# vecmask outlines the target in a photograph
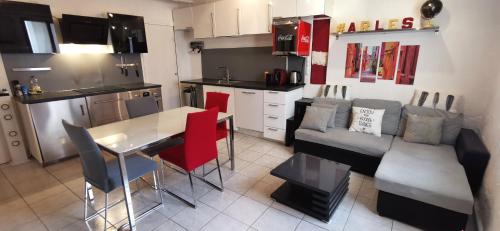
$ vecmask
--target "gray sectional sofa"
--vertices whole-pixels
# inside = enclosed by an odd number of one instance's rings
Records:
[[[295,152],[303,152],[351,165],[353,170],[369,175],[374,175],[376,187],[379,191],[377,208],[380,214],[428,230],[459,230],[465,227],[468,215],[472,214],[474,202],[473,194],[477,193],[487,164],[489,160],[489,154],[479,138],[472,130],[462,129],[462,115],[439,110],[408,105],[402,106],[400,102],[374,99],[356,99],[352,101],[321,98],[316,98],[313,104],[337,104],[337,110],[341,112],[340,116],[345,117],[342,112],[349,112],[351,106],[364,107],[376,109],[385,109],[382,125],[382,136],[378,137],[374,135],[348,131],[348,123],[343,123],[344,118],[336,124],[335,128],[330,128],[325,132],[300,128],[295,131],[295,137],[294,148]],[[444,117],[443,131],[440,145],[434,145],[406,142],[402,139],[408,113],[424,115],[432,115]]]

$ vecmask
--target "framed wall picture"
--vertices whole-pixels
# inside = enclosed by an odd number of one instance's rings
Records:
[[[380,60],[378,68],[378,79],[389,80],[394,80],[394,77],[396,69],[397,60],[399,53],[399,42],[383,42],[381,48]]]
[[[378,59],[379,61],[379,54],[380,46],[364,46],[362,51],[361,72],[360,82],[376,83],[374,82],[376,82]]]
[[[347,46],[346,62],[345,69],[345,78],[359,78],[361,62],[362,44],[360,43],[348,43]]]
[[[419,53],[420,45],[406,45],[402,46],[401,45],[399,61],[396,79],[396,84],[410,85],[414,85],[415,76]]]

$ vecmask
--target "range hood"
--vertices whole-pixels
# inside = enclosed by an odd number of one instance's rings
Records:
[[[64,14],[63,13],[60,25],[63,43],[68,44],[85,44],[104,45],[108,45],[109,23],[107,18],[101,18],[81,16]]]

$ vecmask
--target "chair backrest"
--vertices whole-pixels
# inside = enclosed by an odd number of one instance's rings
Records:
[[[107,170],[106,163],[103,156],[101,155],[101,151],[93,139],[85,128],[78,126],[73,125],[68,123],[67,121],[63,120],[62,123],[66,131],[72,142],[75,146],[80,156],[83,169],[83,173],[87,181],[96,187],[102,190],[107,190],[108,186],[108,175]]]
[[[125,101],[128,113],[130,118],[134,118],[142,116],[150,115],[151,114],[158,113],[159,111],[158,106],[154,97],[153,96],[149,96],[147,97],[142,97],[129,100]]]
[[[192,170],[211,160],[215,159],[217,155],[216,134],[216,129],[218,113],[218,109],[214,107],[206,111],[188,114],[186,123],[186,127],[184,135],[184,146],[186,165],[188,171]]]
[[[223,112],[226,113],[227,111],[228,102],[229,94],[225,93],[215,92],[207,92],[205,105],[205,109],[209,109],[215,107],[217,107],[219,112]]]

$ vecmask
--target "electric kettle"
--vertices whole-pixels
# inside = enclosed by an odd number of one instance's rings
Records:
[[[298,84],[302,82],[302,76],[301,72],[297,71],[293,71],[290,74],[290,76],[289,80],[290,84]]]

